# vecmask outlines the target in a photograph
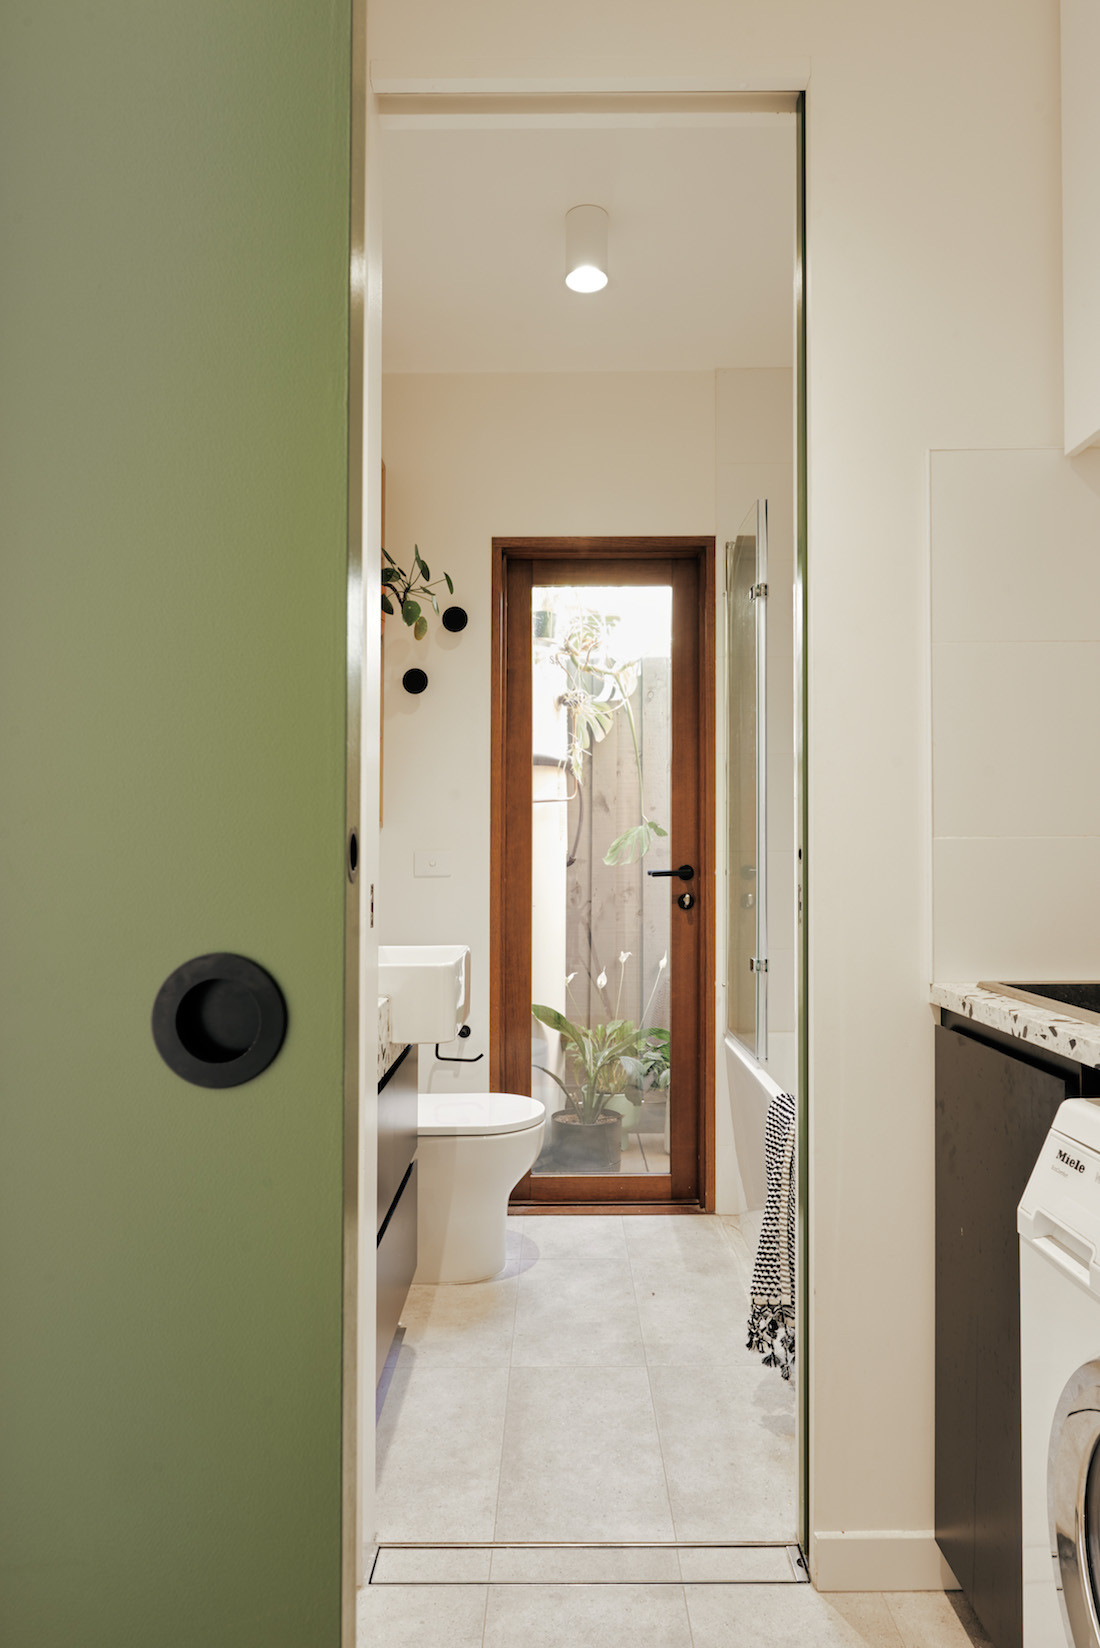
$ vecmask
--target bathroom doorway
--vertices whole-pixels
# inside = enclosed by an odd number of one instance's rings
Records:
[[[712,860],[713,762],[712,707],[704,683],[713,679],[714,539],[624,539],[497,539],[493,545],[494,622],[491,976],[491,1085],[498,1091],[530,1092],[544,1103],[550,1120],[540,1157],[511,1194],[515,1206],[713,1206],[713,1127],[712,992],[714,925]]]
[[[549,539],[630,542],[697,529],[696,545],[717,542],[716,577],[703,604],[719,644],[702,676],[716,771],[704,815],[722,907],[729,901],[726,711],[732,687],[723,640],[726,552],[755,498],[773,507],[774,549],[786,544],[791,582],[772,591],[776,626],[789,632],[786,696],[791,721],[788,904],[798,1043],[799,1158],[805,1161],[804,954],[800,899],[805,825],[802,762],[805,534],[798,431],[804,429],[801,287],[801,106],[797,99],[494,98],[395,91],[378,95],[385,174],[385,375],[380,385],[390,551],[419,549],[453,576],[471,622],[461,635],[387,633],[386,817],[378,925],[382,942],[468,940],[474,953],[469,1039],[422,1053],[422,1087],[434,1093],[511,1085],[491,1023],[493,877],[515,858],[495,850],[489,781],[504,736],[484,711],[502,655],[500,548]],[[799,1359],[788,1380],[746,1346],[756,1231],[743,1219],[726,1052],[729,923],[722,919],[700,1001],[717,1095],[714,1141],[696,1140],[705,1167],[679,1206],[652,1125],[633,1129],[647,1171],[631,1173],[630,1200],[584,1206],[576,1182],[513,1206],[508,1264],[493,1280],[461,1287],[415,1285],[380,1396],[374,1586],[431,1583],[446,1573],[462,1584],[611,1577],[623,1559],[662,1584],[698,1571],[741,1578],[797,1583],[806,1530],[805,1287],[799,1295]],[[564,636],[553,581],[531,564],[523,643],[532,698],[517,804],[530,838],[565,826],[567,859],[579,821],[560,720],[545,750],[534,743],[534,675],[539,646]],[[561,290],[559,229],[573,203],[611,199],[612,283],[603,309]],[[530,1080],[533,1032],[543,1040],[540,1078],[571,1080],[531,1003],[580,1019],[536,987],[532,886],[512,1006]],[[662,954],[655,929],[644,976],[621,980],[635,1027],[674,1032],[649,994]],[[618,992],[619,956],[636,948],[627,937],[608,931],[585,988]],[[634,763],[625,706],[610,693],[603,754]],[[622,835],[662,817],[645,795],[646,749],[641,749],[642,810],[595,844],[596,870]],[[602,667],[656,663],[661,649],[606,647]],[[649,1125],[660,1115],[660,1071],[629,1100]],[[664,869],[699,863],[657,836],[645,856]],[[569,657],[553,699],[594,688]],[[408,669],[422,666],[430,687],[415,698],[402,685]],[[799,1276],[805,1277],[805,1184],[799,1183]],[[414,848],[448,865],[421,881]],[[639,1187],[664,1177],[667,1195],[646,1203]],[[626,587],[602,568],[597,589]]]

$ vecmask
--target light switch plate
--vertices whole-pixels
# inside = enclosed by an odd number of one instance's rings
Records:
[[[451,863],[452,855],[449,851],[431,850],[419,850],[414,852],[414,877],[449,877],[452,873]]]

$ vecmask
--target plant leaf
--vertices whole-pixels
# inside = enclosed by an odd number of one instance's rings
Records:
[[[534,1067],[551,1078],[561,1089],[565,1093],[567,1098],[571,1097],[570,1090],[566,1085],[554,1072],[543,1066],[535,1065]]]
[[[413,627],[414,638],[421,641],[427,633],[428,627],[426,618],[422,616],[417,618]]]
[[[394,615],[394,607],[384,590],[381,595],[381,603],[383,611],[390,615]]]
[[[381,552],[386,561],[388,561],[392,566],[396,566],[397,564],[393,556],[383,547]]]
[[[532,1013],[539,1021],[556,1030],[576,1047],[582,1060],[587,1060],[587,1051],[585,1041],[580,1029],[554,1008],[537,1004],[532,1004]]]
[[[444,579],[447,585],[449,593],[453,595],[454,591],[454,587],[453,582],[449,574],[444,573]]]
[[[424,581],[430,580],[430,569],[426,563],[418,557],[421,573]]]
[[[668,835],[662,827],[647,820],[625,831],[611,843],[604,856],[603,863],[612,867],[638,861],[644,857],[657,837]]]
[[[403,602],[401,611],[404,622],[410,627],[414,626],[417,620],[421,615],[421,608],[418,602],[411,599],[407,599]]]
[[[400,581],[401,574],[399,569],[395,566],[387,566],[382,569],[381,574],[381,582],[384,584],[392,584]]]

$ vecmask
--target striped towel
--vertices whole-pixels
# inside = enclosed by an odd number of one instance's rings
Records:
[[[765,1129],[766,1195],[764,1216],[752,1277],[748,1348],[760,1351],[765,1366],[776,1367],[785,1380],[790,1380],[795,1354],[796,1195],[795,1173],[796,1153],[796,1104],[793,1096],[780,1093],[769,1103]]]

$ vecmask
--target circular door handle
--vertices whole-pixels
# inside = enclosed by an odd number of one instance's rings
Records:
[[[166,1064],[183,1079],[206,1088],[229,1088],[251,1080],[272,1064],[284,1041],[287,1019],[285,1001],[273,977],[246,957],[229,953],[211,953],[183,963],[161,984],[152,1011],[153,1041]]]
[[[684,910],[690,910],[696,902],[695,897],[690,891],[684,891],[678,897],[676,901],[679,907]]]

